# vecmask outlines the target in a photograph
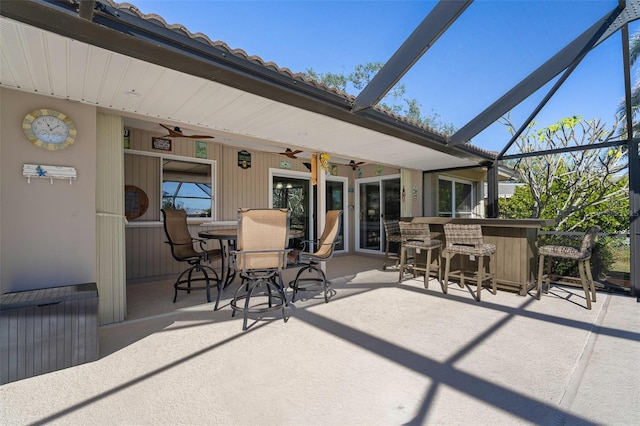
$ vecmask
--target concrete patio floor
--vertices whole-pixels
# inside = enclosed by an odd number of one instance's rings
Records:
[[[480,304],[471,297],[475,287],[462,289],[453,283],[445,296],[435,279],[426,290],[420,277],[397,283],[398,269],[380,270],[381,258],[346,256],[333,258],[327,267],[336,293],[327,305],[316,292],[287,310],[289,318],[286,323],[277,315],[257,321],[244,333],[241,317],[232,318],[228,303],[237,284],[224,292],[220,310],[213,312],[213,304],[203,303],[204,293],[179,294],[179,302],[173,305],[171,281],[129,285],[127,322],[100,328],[100,360],[0,386],[0,423],[4,425],[43,424],[156,425],[160,424],[289,425],[511,424],[576,425],[581,424],[640,425],[640,305],[635,298],[621,294],[600,292],[592,310],[585,310],[582,289],[555,287],[539,301],[531,294],[524,297],[500,290],[496,296],[484,290]],[[287,278],[296,272],[288,269]]]

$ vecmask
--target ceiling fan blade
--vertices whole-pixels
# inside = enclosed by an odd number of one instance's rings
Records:
[[[214,137],[213,136],[205,135],[185,135],[180,128],[176,126],[172,128],[168,126],[161,123],[158,124],[169,132],[169,134],[162,137],[180,137],[198,139],[213,139]]]
[[[192,135],[188,136],[182,136],[185,137],[197,139],[211,139],[215,138],[213,136],[205,135]]]
[[[292,159],[297,159],[296,153],[297,154],[304,152],[301,150],[296,150],[294,151],[289,148],[287,148],[284,152],[280,152],[279,154],[284,155]]]
[[[161,123],[159,123],[161,127],[165,128],[169,133],[169,134],[162,136],[165,137],[184,137],[179,127],[176,127],[172,128]]]
[[[348,165],[352,167],[353,171],[354,170],[361,165],[365,164],[365,162],[356,162],[353,160],[351,160]]]

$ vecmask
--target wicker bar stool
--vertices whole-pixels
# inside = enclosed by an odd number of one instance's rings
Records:
[[[476,272],[477,292],[476,301],[481,301],[481,291],[484,281],[491,280],[492,284],[492,293],[497,295],[497,285],[495,272],[492,271],[495,267],[495,260],[496,246],[493,244],[484,243],[483,240],[481,225],[475,224],[454,224],[446,223],[444,227],[446,246],[444,253],[446,261],[443,289],[446,294],[449,276],[460,279],[459,287],[464,287],[465,277],[465,272],[462,268],[457,271],[451,272],[450,267],[451,259],[457,254],[464,256],[468,256],[472,260],[477,257],[478,268]],[[485,272],[484,261],[484,257],[489,257],[489,272]]]
[[[426,223],[417,223],[400,221],[399,226],[401,234],[401,242],[399,272],[399,282],[401,282],[404,276],[405,270],[411,269],[415,277],[417,271],[424,272],[424,287],[428,289],[428,284],[430,272],[436,270],[439,282],[442,286],[441,266],[440,261],[440,251],[443,243],[439,240],[431,239],[429,225]],[[426,262],[424,267],[418,266],[417,256],[422,250],[426,250]],[[436,262],[436,269],[431,265],[432,257],[432,250],[439,250],[435,258]],[[407,253],[408,249],[414,252],[412,257],[408,258]],[[407,260],[412,259],[411,264]]]
[[[400,260],[400,256],[397,254],[401,251],[401,247],[398,247],[398,253],[390,255],[390,243],[396,243],[401,245],[401,234],[398,220],[384,220],[385,238],[385,255],[382,270],[386,270],[387,262],[389,258],[396,260],[396,266]]]
[[[551,279],[551,265],[554,258],[576,260],[582,286],[585,293],[586,305],[587,309],[591,309],[591,301],[596,302],[596,292],[591,271],[590,260],[594,243],[600,228],[599,226],[593,226],[587,230],[583,237],[582,243],[579,249],[571,246],[553,245],[546,245],[539,248],[539,266],[536,298],[539,300],[541,295],[542,282],[544,279],[546,286],[545,293],[548,293]],[[544,261],[545,255],[547,258],[547,273],[543,274]],[[560,277],[563,278],[574,278],[572,277]],[[558,281],[560,284],[564,281]],[[591,291],[591,296],[588,292]]]

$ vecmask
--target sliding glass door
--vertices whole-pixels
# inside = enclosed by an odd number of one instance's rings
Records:
[[[389,176],[361,179],[356,179],[356,187],[357,191],[356,198],[356,250],[368,252],[382,252],[385,243],[383,221],[400,218],[400,178],[396,175]]]
[[[304,239],[313,239],[313,216],[312,212],[313,202],[313,198],[310,189],[310,178],[303,175],[299,176],[295,175],[274,173],[272,176],[272,208],[287,208],[291,210],[291,215],[290,228],[304,231]]]

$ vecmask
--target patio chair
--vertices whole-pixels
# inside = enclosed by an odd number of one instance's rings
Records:
[[[330,283],[327,279],[325,274],[320,267],[320,263],[328,261],[333,255],[340,228],[342,214],[342,210],[329,210],[326,215],[326,223],[322,234],[319,240],[305,240],[305,249],[299,253],[298,263],[306,263],[306,265],[298,271],[294,280],[289,283],[289,287],[293,289],[292,301],[295,301],[296,294],[300,291],[314,290],[310,287],[300,287],[300,283],[309,282],[314,282],[321,283],[324,294],[325,304],[329,299],[328,294]],[[316,277],[302,277],[303,272],[315,273]],[[314,246],[316,251],[303,251],[307,249],[312,250]]]
[[[545,245],[539,248],[539,256],[538,277],[536,298],[539,300],[541,296],[542,282],[544,279],[546,286],[545,294],[549,292],[551,277],[551,269],[553,258],[573,260],[577,262],[580,279],[585,295],[587,309],[592,309],[591,302],[596,302],[596,292],[591,270],[590,261],[592,251],[597,235],[600,230],[600,226],[594,226],[585,231],[580,248],[560,245]],[[575,277],[560,277],[561,279],[557,282],[561,284],[568,283],[562,279],[570,279]],[[547,258],[547,273],[543,274],[545,255]]]
[[[442,285],[441,267],[440,260],[440,251],[442,247],[442,241],[435,239],[431,239],[429,224],[400,221],[399,226],[401,234],[401,242],[399,272],[399,282],[402,282],[406,270],[411,269],[415,278],[417,276],[416,272],[420,271],[424,273],[424,287],[428,288],[430,272],[435,270],[437,272],[438,282]],[[426,251],[426,261],[424,267],[419,266],[418,256],[422,251]],[[434,270],[432,263],[432,253],[433,249],[438,251],[435,257],[436,265]],[[410,249],[413,253],[412,257],[407,256]]]
[[[384,220],[385,236],[385,255],[382,270],[386,270],[387,262],[389,258],[396,260],[396,265],[398,265],[400,260],[401,242],[401,236],[399,224],[399,220]],[[396,253],[390,255],[390,247],[391,243],[395,243],[399,246]]]
[[[481,225],[477,224],[456,224],[446,223],[444,228],[446,247],[443,253],[446,261],[443,289],[446,294],[450,277],[459,279],[459,286],[464,288],[467,271],[461,266],[459,270],[453,272],[450,270],[452,258],[456,255],[463,257],[468,256],[471,261],[477,261],[477,270],[472,274],[476,277],[477,289],[476,301],[481,302],[481,291],[485,281],[491,280],[492,284],[492,293],[497,295],[497,286],[496,275],[494,271],[495,267],[495,259],[496,247],[494,244],[484,243],[483,238]],[[486,271],[484,263],[485,257],[489,257],[489,272]],[[460,259],[462,266],[464,259]]]
[[[235,257],[236,267],[245,285],[239,285],[230,304],[233,317],[238,311],[243,313],[243,330],[247,329],[248,314],[260,314],[275,310],[281,309],[284,322],[288,322],[284,311],[287,301],[281,275],[282,269],[286,266],[288,249],[286,249],[289,235],[290,213],[289,209],[240,209],[238,213],[239,220],[236,250],[232,252]]]
[[[212,279],[214,281],[218,291],[214,311],[218,308],[222,289],[220,279],[217,273],[212,267],[201,264],[205,262],[211,262],[222,258],[222,251],[218,249],[207,250],[205,240],[193,238],[189,231],[187,223],[187,215],[185,210],[171,210],[161,209],[166,237],[173,257],[176,261],[189,263],[189,267],[181,273],[174,284],[174,303],[177,301],[178,290],[190,292],[197,289],[206,289],[207,302],[211,302],[210,288]],[[193,287],[191,283],[205,281],[205,286]],[[194,272],[202,273],[203,277],[193,277]],[[194,249],[194,244],[198,245],[199,250]],[[186,273],[187,277],[183,278]]]

